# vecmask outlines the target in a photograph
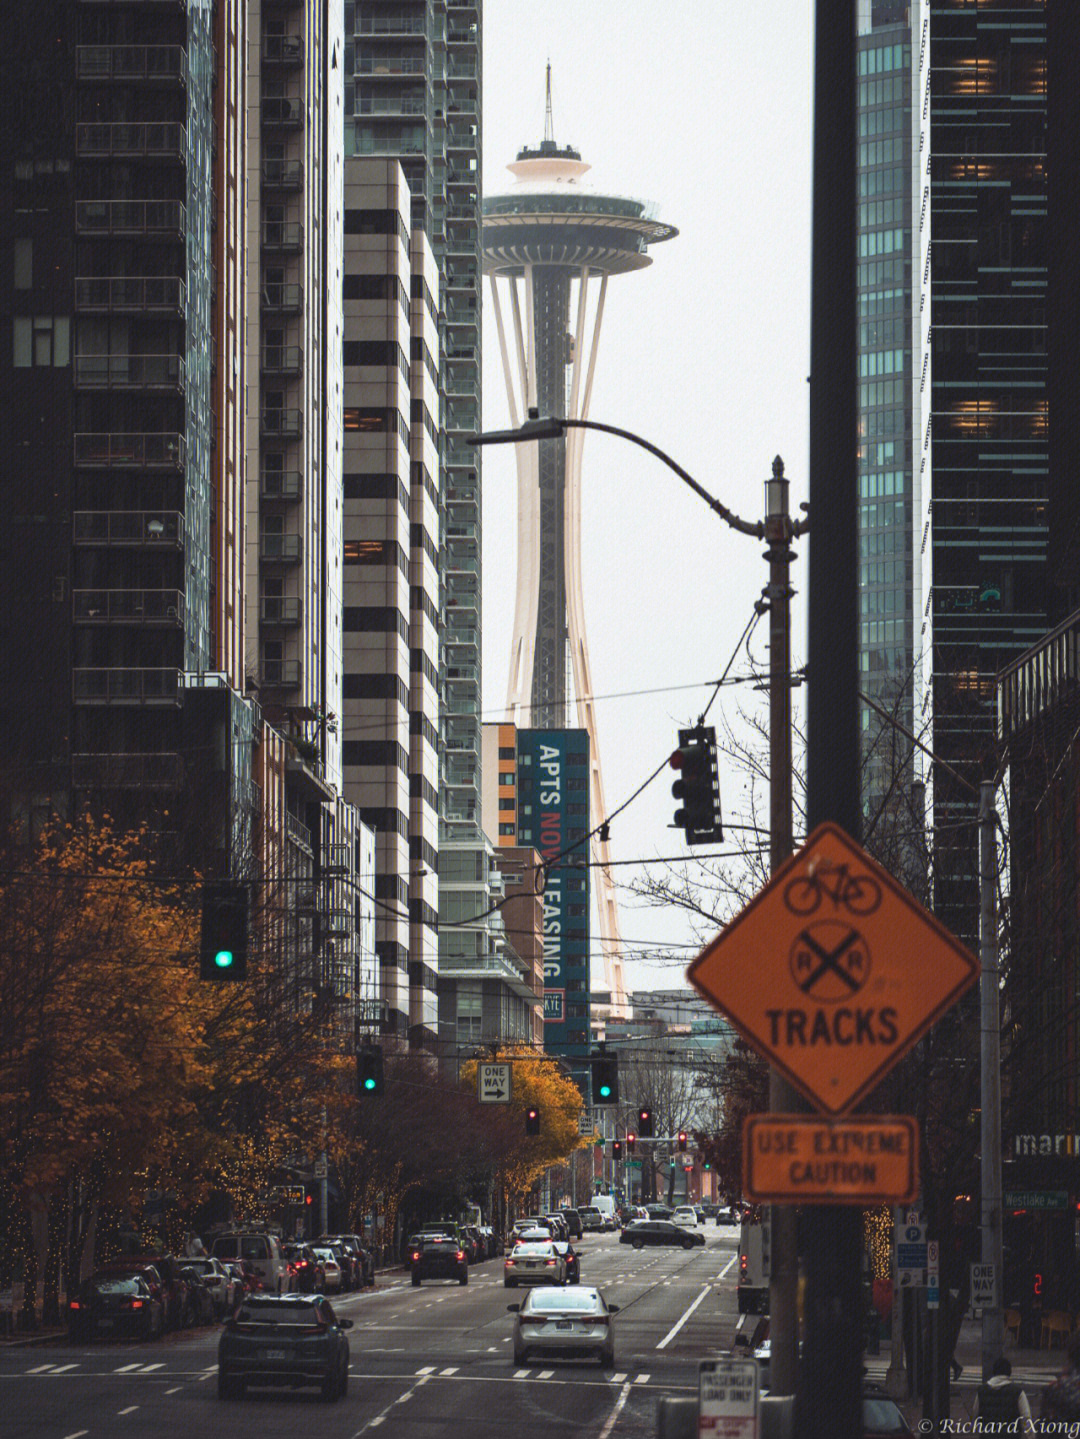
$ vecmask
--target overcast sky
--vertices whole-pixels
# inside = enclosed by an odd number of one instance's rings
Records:
[[[597,189],[652,200],[680,235],[652,249],[653,265],[609,282],[590,418],[634,430],[663,449],[736,513],[755,521],[763,514],[763,486],[778,453],[792,482],[792,509],[806,496],[808,437],[811,9],[810,0],[528,0],[489,0],[484,12],[484,192],[498,193],[513,183],[504,166],[543,137],[545,64],[552,61],[554,139],[579,149]],[[583,561],[586,625],[597,696],[602,765],[609,812],[619,806],[675,747],[678,728],[695,722],[733,652],[768,576],[761,543],[730,531],[666,466],[625,440],[589,433],[583,459]],[[515,472],[512,446],[484,451],[484,718],[497,719],[505,702],[515,583]],[[623,889],[619,891],[629,988],[678,987],[699,934],[680,911],[649,908]],[[613,859],[632,860],[686,853],[681,832],[672,828],[671,772],[667,770],[611,825]],[[494,321],[485,287],[484,428],[509,424]],[[718,723],[740,703],[765,710],[766,694],[744,685],[722,691],[707,719]],[[805,548],[794,568],[796,663],[805,654]],[[725,820],[746,819],[740,775],[721,771]],[[759,623],[750,647],[758,667],[768,666],[767,621]],[[598,945],[593,945],[593,985],[604,984]],[[625,883],[645,870],[622,864],[615,874]],[[750,673],[745,649],[731,673]]]

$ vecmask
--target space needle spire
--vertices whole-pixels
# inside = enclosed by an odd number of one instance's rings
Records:
[[[516,182],[503,193],[488,195],[483,201],[482,262],[489,279],[512,426],[516,429],[532,410],[544,418],[587,419],[593,386],[600,330],[609,278],[650,266],[647,246],[675,237],[677,229],[658,220],[652,204],[599,191],[585,177],[591,168],[575,148],[556,145],[553,132],[550,61],[547,66],[544,138],[537,148],[522,147],[509,169]],[[595,827],[606,817],[584,614],[581,567],[582,428],[516,447],[518,482],[518,564],[507,717],[517,725],[556,730],[569,725],[570,677],[579,727],[587,730],[590,747],[590,816]],[[602,947],[613,1016],[627,1012],[619,922],[606,828],[592,842]]]

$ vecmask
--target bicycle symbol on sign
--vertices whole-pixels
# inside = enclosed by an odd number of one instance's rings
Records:
[[[870,915],[878,909],[882,901],[882,888],[870,874],[851,874],[847,863],[834,864],[823,860],[811,867],[810,872],[790,879],[783,892],[784,902],[790,912],[801,915],[810,915],[819,909],[824,898],[828,898],[836,909],[845,909],[856,915]]]

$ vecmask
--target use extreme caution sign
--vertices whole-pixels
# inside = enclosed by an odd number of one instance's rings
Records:
[[[854,1107],[974,982],[979,972],[977,959],[891,875],[836,825],[827,823],[817,827],[803,846],[688,968],[689,982],[823,1113],[842,1114]]]
[[[743,1125],[743,1190],[746,1197],[757,1202],[822,1203],[910,1203],[918,1193],[918,1128],[910,1116],[880,1116],[834,1121],[803,1115],[748,1115]]]

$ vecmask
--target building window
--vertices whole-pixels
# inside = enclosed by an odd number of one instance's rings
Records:
[[[67,316],[15,317],[13,333],[13,367],[66,367],[69,362],[69,344],[70,322]]]
[[[14,241],[14,289],[19,290],[29,290],[32,285],[32,240],[28,238],[19,238]]]
[[[498,831],[500,836],[514,837],[515,832],[515,826],[512,822],[504,824],[500,823]]]

